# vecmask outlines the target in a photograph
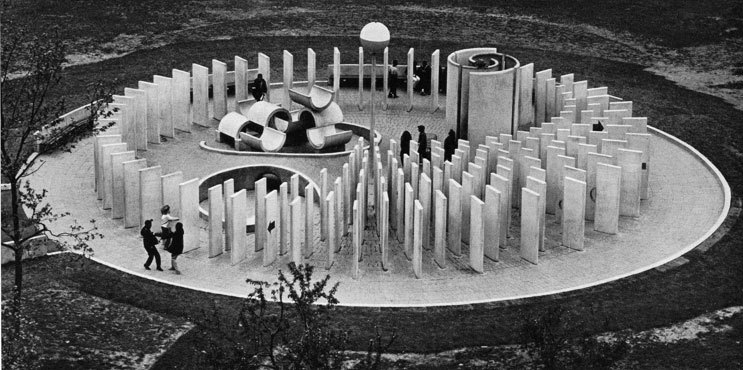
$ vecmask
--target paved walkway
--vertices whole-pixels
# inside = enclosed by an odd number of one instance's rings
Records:
[[[434,265],[432,251],[424,251],[423,279],[414,279],[412,269],[392,231],[390,250],[391,270],[382,272],[374,230],[367,230],[361,279],[353,280],[350,273],[351,260],[350,235],[342,240],[343,247],[330,271],[324,269],[325,248],[319,240],[315,239],[315,252],[308,262],[317,265],[317,274],[329,273],[334,281],[341,281],[338,296],[340,303],[350,305],[440,305],[502,300],[580,288],[642,271],[662,261],[670,260],[688,249],[714,225],[725,208],[723,191],[713,173],[706,168],[701,160],[667,139],[654,135],[651,141],[652,148],[650,189],[651,199],[642,202],[640,218],[621,217],[619,235],[609,235],[593,232],[591,221],[586,224],[586,251],[578,252],[559,246],[560,231],[552,216],[548,216],[547,252],[540,252],[540,265],[532,265],[518,257],[518,240],[513,239],[499,262],[485,261],[485,274],[476,274],[467,267],[467,258],[458,259],[448,256],[447,269],[440,269]],[[110,211],[102,210],[93,190],[93,172],[92,139],[82,141],[71,153],[57,153],[44,158],[47,162],[32,179],[33,187],[49,189],[48,200],[58,211],[69,211],[72,216],[54,226],[65,227],[73,218],[81,221],[95,219],[105,238],[93,242],[96,258],[131,273],[169,283],[233,295],[246,295],[249,288],[244,279],[274,280],[277,269],[288,263],[288,256],[268,268],[262,267],[260,253],[237,265],[231,265],[228,253],[212,259],[207,258],[207,230],[204,222],[201,232],[202,247],[182,256],[179,262],[183,275],[143,270],[142,264],[146,258],[137,228],[124,229],[121,220],[110,220]],[[318,182],[321,168],[329,166],[331,178],[341,174],[328,160],[223,155],[198,149],[201,139],[213,143],[213,129],[196,129],[191,133],[178,133],[176,138],[137,155],[148,159],[149,165],[163,165],[163,174],[179,170],[184,172],[184,179],[204,176],[228,167],[253,164],[274,164],[296,169]],[[388,139],[423,123],[442,138],[445,130],[443,109],[434,114],[422,97],[417,96],[414,110],[407,114],[405,98],[390,100],[393,105],[385,112],[378,109],[378,130]],[[368,110],[359,113],[353,90],[344,90],[342,96],[347,121],[367,124]],[[168,254],[162,251],[164,267],[169,267]],[[252,251],[253,236],[248,237]],[[278,93],[272,99],[279,102]],[[515,225],[512,234],[518,235]]]

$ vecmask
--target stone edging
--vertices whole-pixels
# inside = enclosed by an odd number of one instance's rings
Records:
[[[649,130],[660,137],[679,146],[699,159],[716,177],[723,190],[724,198],[723,209],[714,225],[701,237],[672,255],[666,258],[630,272],[609,278],[569,288],[533,294],[515,296],[494,300],[479,300],[455,302],[440,304],[365,304],[338,304],[338,307],[356,308],[385,309],[396,310],[403,309],[454,309],[458,306],[468,307],[477,306],[490,306],[509,305],[516,302],[523,303],[525,300],[569,293],[573,293],[579,290],[617,281],[630,276],[644,272],[665,264],[689,252],[711,236],[721,225],[729,213],[732,197],[729,185],[716,166],[697,150],[676,137],[654,127],[648,126]],[[139,277],[165,284],[207,293],[239,298],[246,298],[247,295],[240,295],[215,289],[196,288],[136,272],[90,256],[89,258],[108,267]],[[53,255],[66,252],[54,252],[47,255]],[[70,253],[79,253],[71,250]]]

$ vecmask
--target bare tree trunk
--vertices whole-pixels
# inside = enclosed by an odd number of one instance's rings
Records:
[[[14,242],[15,262],[15,285],[14,290],[17,303],[20,303],[22,288],[22,284],[23,270],[22,263],[24,247],[21,245],[22,233],[20,222],[20,212],[22,211],[20,208],[18,196],[18,182],[14,178],[11,184],[11,195],[12,199],[11,206],[11,212],[13,224],[13,233],[12,238]]]

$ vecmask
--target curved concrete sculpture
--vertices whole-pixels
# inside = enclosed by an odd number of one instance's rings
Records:
[[[332,125],[343,122],[344,117],[341,109],[339,105],[335,102],[331,102],[323,111],[311,111],[311,113],[314,117],[314,126],[318,127]]]
[[[242,132],[249,123],[248,117],[236,112],[230,112],[223,117],[219,122],[218,131],[221,138],[225,137],[225,136],[234,140],[239,140],[239,133]]]
[[[240,140],[246,144],[251,148],[255,150],[259,150],[265,152],[278,152],[283,147],[286,140],[286,134],[280,131],[268,127],[264,127],[263,132],[259,137],[243,132],[239,132]]]
[[[455,51],[447,57],[447,97],[453,97],[446,100],[446,121],[449,126],[455,128],[458,136],[469,140],[472,145],[484,144],[484,136],[506,133],[511,134],[518,119],[518,88],[517,73],[520,63],[516,58],[498,52],[496,48],[474,48]]]
[[[317,112],[326,109],[334,99],[334,91],[316,85],[312,85],[306,94],[294,89],[289,89],[289,93],[291,100]]]
[[[341,145],[344,145],[350,141],[353,135],[353,131],[345,131],[337,129],[335,125],[331,125],[308,129],[307,132],[307,137],[310,144],[314,149],[320,150]]]
[[[247,116],[248,113],[250,109],[256,101],[253,97],[248,99],[242,100],[237,101],[238,112],[246,116]]]
[[[270,127],[275,128],[275,120],[280,119],[286,121],[291,121],[291,114],[287,109],[272,103],[264,101],[259,101],[252,104],[246,115],[249,121],[258,125],[265,127]]]
[[[291,121],[287,121],[277,117],[274,120],[275,129],[287,133],[291,133],[315,127],[315,119],[313,113],[307,109],[298,109],[300,110],[291,111]]]

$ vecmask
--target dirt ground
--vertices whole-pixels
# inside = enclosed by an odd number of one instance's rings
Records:
[[[391,5],[384,7],[350,4],[339,7],[321,4],[275,6],[262,1],[246,5],[229,2],[203,1],[190,3],[203,5],[199,13],[186,6],[183,10],[156,10],[157,18],[170,18],[170,23],[158,32],[140,28],[100,38],[81,33],[70,40],[72,52],[69,56],[69,65],[85,64],[118,57],[135,51],[156,48],[173,43],[233,39],[248,36],[356,36],[363,24],[348,15],[355,14],[377,15],[387,24],[391,31],[393,39],[406,39],[406,45],[415,47],[415,40],[469,41],[480,40],[483,45],[493,45],[507,50],[511,47],[524,47],[546,50],[553,50],[639,64],[653,72],[690,89],[720,97],[743,110],[743,39],[722,36],[705,43],[679,47],[668,46],[663,42],[647,35],[614,30],[574,19],[554,19],[493,7],[483,9],[455,6]],[[730,32],[738,30],[734,28],[724,30]]]

